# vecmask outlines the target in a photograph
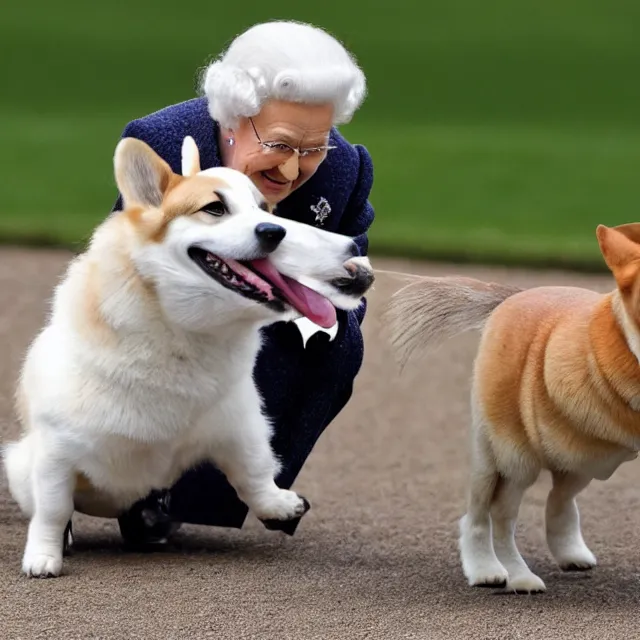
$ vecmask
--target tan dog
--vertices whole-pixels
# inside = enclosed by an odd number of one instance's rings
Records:
[[[596,235],[604,258],[615,278],[618,288],[605,295],[575,287],[542,287],[524,290],[462,278],[423,278],[395,293],[387,311],[394,345],[405,359],[414,349],[438,343],[464,330],[482,328],[482,335],[474,370],[472,390],[472,467],[467,512],[460,522],[460,555],[465,576],[471,586],[504,587],[520,592],[545,591],[544,581],[530,571],[515,545],[514,532],[522,495],[544,469],[551,471],[553,483],[546,506],[546,536],[551,553],[563,570],[586,570],[595,567],[596,559],[583,541],[575,497],[594,479],[608,479],[621,463],[636,458],[640,445],[640,223],[610,228],[600,225]]]

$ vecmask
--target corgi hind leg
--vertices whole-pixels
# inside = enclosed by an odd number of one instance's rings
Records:
[[[499,478],[490,444],[482,425],[475,421],[472,428],[471,471],[466,514],[460,520],[459,552],[464,574],[470,586],[500,588],[506,586],[508,575],[507,571],[498,558],[494,549],[492,532],[491,505]]]
[[[596,558],[584,542],[581,531],[579,510],[575,498],[590,482],[591,478],[571,473],[552,472],[553,485],[548,496],[545,515],[547,543],[552,554],[561,569],[567,571],[582,571],[591,569],[596,566]]]
[[[516,522],[521,502],[526,489],[534,483],[537,477],[538,472],[529,473],[523,478],[514,479],[501,477],[494,495],[492,506],[493,540],[497,557],[508,572],[507,588],[517,593],[538,593],[546,590],[544,582],[530,570],[518,549],[515,540]]]

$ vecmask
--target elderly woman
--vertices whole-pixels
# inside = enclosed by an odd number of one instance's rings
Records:
[[[354,237],[363,256],[367,251],[367,231],[375,215],[368,200],[373,180],[372,162],[364,147],[348,143],[334,127],[349,121],[364,99],[366,86],[364,74],[344,47],[325,31],[305,24],[278,21],[255,25],[235,39],[224,54],[206,68],[203,78],[203,97],[168,107],[127,124],[123,135],[143,139],[180,174],[183,137],[191,135],[199,146],[202,169],[225,165],[247,174],[269,202],[277,206],[274,214]],[[333,339],[320,331],[304,342],[295,323],[277,323],[264,331],[265,339],[255,370],[255,379],[274,427],[273,446],[283,465],[276,483],[285,489],[291,486],[321,433],[348,402],[364,353],[360,326],[365,313],[365,302],[356,312],[339,312],[337,333]],[[248,510],[220,472],[208,465],[191,471],[169,490],[152,494],[119,519],[124,540],[135,544],[161,542],[182,522],[241,528]]]

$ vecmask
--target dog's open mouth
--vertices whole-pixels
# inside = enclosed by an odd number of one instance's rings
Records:
[[[313,322],[325,328],[334,327],[336,320],[336,310],[330,301],[318,293],[296,281],[278,272],[273,264],[266,258],[247,261],[238,261],[227,258],[223,259],[199,247],[191,247],[188,251],[190,258],[208,275],[227,288],[232,290],[247,298],[266,305],[277,311],[283,311],[286,303]]]

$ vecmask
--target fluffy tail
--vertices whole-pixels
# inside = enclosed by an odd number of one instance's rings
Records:
[[[468,330],[481,328],[494,309],[505,300],[522,290],[513,286],[484,282],[470,278],[456,277],[424,277],[402,288],[393,295],[383,314],[383,319],[390,333],[391,342],[398,355],[400,362],[404,365],[416,349],[426,349],[435,344],[439,345],[447,339]]]
[[[33,461],[33,441],[31,435],[27,435],[22,440],[7,444],[3,448],[2,452],[10,493],[26,516],[31,516],[33,509],[33,499],[31,487],[31,473]]]

